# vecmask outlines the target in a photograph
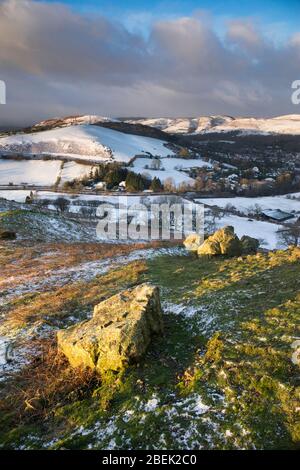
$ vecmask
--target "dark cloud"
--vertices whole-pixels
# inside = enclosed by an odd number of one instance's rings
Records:
[[[260,27],[251,19],[236,19],[228,23],[225,37],[222,41],[215,32],[207,15],[199,15],[154,23],[147,39],[143,36],[128,31],[123,25],[100,16],[87,17],[73,12],[64,5],[43,3],[30,0],[0,0],[0,79],[5,80],[7,85],[7,106],[0,105],[0,125],[23,125],[46,117],[76,113],[95,113],[104,115],[136,115],[140,116],[224,114],[239,115],[269,115],[298,112],[290,101],[292,81],[299,79],[300,33],[280,47],[264,36]]]

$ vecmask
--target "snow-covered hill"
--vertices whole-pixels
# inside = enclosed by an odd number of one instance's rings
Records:
[[[65,127],[73,125],[77,125],[92,124],[111,121],[117,121],[114,119],[97,115],[73,115],[75,116],[59,117],[53,118],[39,122],[32,127],[33,130],[45,129],[46,128],[50,129],[60,127]]]
[[[77,159],[97,161],[112,160],[127,162],[137,154],[145,154],[150,153],[154,155],[166,156],[173,153],[165,146],[166,142],[153,138],[127,134],[107,128],[86,124],[80,125],[70,125],[66,127],[57,127],[53,129],[29,133],[23,133],[7,136],[0,138],[0,151],[37,155],[57,155],[69,157],[69,159]]]
[[[243,117],[239,118],[235,118],[228,116],[207,116],[192,118],[161,118],[129,120],[126,122],[134,123],[138,123],[157,128],[171,134],[196,134],[237,132],[240,134],[281,134],[300,135],[300,115],[287,115],[273,118],[261,119],[263,118],[249,118]]]

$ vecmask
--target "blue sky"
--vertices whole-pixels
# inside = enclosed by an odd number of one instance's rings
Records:
[[[222,33],[222,28],[221,23],[227,19],[239,17],[253,17],[262,23],[266,25],[266,30],[272,34],[273,30],[279,40],[281,36],[284,40],[291,33],[299,29],[300,7],[300,0],[216,0],[212,1],[206,0],[95,0],[60,0],[60,2],[70,6],[76,10],[85,13],[98,13],[123,22],[128,26],[144,28],[146,30],[151,22],[160,19],[174,18],[182,16],[190,16],[199,10],[205,10],[211,13],[214,17],[216,21],[216,26]],[[55,3],[59,0],[46,0],[49,3]],[[40,0],[40,1],[45,3],[45,0]]]

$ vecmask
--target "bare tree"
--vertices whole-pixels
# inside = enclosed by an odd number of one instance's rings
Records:
[[[160,158],[156,157],[154,157],[151,162],[150,167],[150,169],[154,170],[158,170],[162,169],[161,166],[161,162]]]
[[[278,231],[278,237],[281,243],[282,243],[286,246],[298,246],[300,243],[300,222],[299,220],[294,223],[286,224],[282,230]]]
[[[66,211],[66,210],[70,204],[70,201],[67,199],[63,197],[58,197],[54,202],[55,207],[62,213]]]
[[[248,215],[251,216],[257,217],[261,216],[262,211],[262,207],[258,204],[256,204],[254,205],[249,207],[248,210]]]

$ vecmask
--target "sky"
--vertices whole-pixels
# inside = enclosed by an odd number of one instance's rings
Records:
[[[255,116],[264,117],[285,114],[300,114],[300,107],[291,103],[291,83],[300,79],[300,0],[250,0],[228,1],[186,0],[97,0],[0,0],[0,80],[5,81],[7,94],[5,105],[0,104],[0,127],[19,127],[52,117],[79,114],[94,114],[117,117],[122,116],[194,116],[224,114],[235,116]]]

